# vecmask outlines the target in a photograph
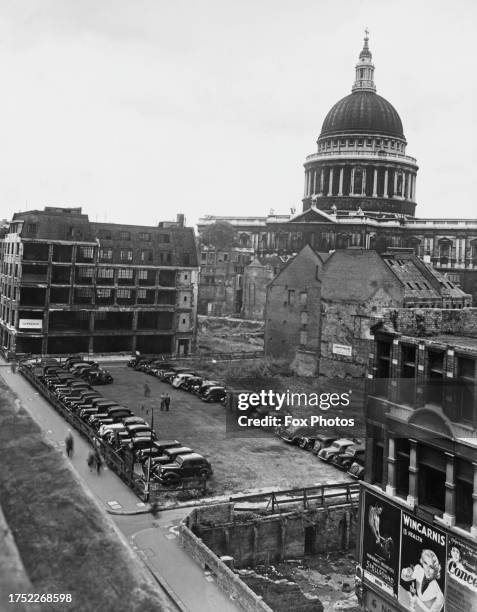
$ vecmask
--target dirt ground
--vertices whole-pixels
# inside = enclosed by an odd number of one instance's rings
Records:
[[[336,552],[327,554],[308,556],[301,560],[288,561],[270,566],[255,566],[253,569],[255,573],[266,576],[272,580],[286,579],[297,583],[302,591],[307,595],[318,597],[326,611],[339,610],[345,610],[349,612],[358,612],[359,606],[354,591],[355,562],[353,553]]]
[[[114,377],[114,384],[99,388],[104,396],[130,408],[135,413],[151,422],[151,411],[154,410],[154,424],[158,437],[162,439],[177,439],[183,444],[192,448],[209,459],[214,470],[214,475],[209,484],[209,494],[237,493],[265,488],[291,488],[321,483],[351,481],[346,474],[319,460],[311,453],[287,444],[273,434],[266,432],[260,433],[259,437],[234,437],[226,432],[226,410],[222,404],[205,404],[195,395],[175,389],[153,377],[119,364],[108,364],[108,369]],[[159,408],[160,395],[167,392],[171,395],[171,412],[161,412]],[[146,381],[151,389],[151,397],[145,400],[143,388]]]

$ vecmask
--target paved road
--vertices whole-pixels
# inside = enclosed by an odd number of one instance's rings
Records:
[[[165,582],[190,612],[235,612],[241,609],[221,591],[212,576],[202,570],[180,547],[177,537],[177,525],[187,513],[187,509],[163,512],[158,521],[153,521],[150,513],[134,516],[112,516],[114,520],[152,571],[161,581]],[[75,444],[72,464],[85,485],[107,509],[129,512],[139,510],[145,506],[117,476],[106,468],[99,476],[89,471],[86,460],[91,447],[79,434],[73,432]],[[59,449],[65,449],[64,440],[69,426],[20,374],[12,374],[9,367],[3,366],[4,362],[0,360],[0,375],[9,387],[16,393],[22,404],[41,427],[52,444]]]

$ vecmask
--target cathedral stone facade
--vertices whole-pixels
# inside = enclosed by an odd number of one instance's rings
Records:
[[[227,217],[207,216],[199,220],[199,232],[217,221],[227,221],[235,227],[241,247],[252,247],[257,256],[297,254],[307,243],[320,253],[356,246],[383,252],[390,248],[401,247],[410,248],[426,262],[432,264],[477,301],[477,219],[416,218],[416,183],[418,167],[416,159],[406,154],[407,143],[399,114],[387,100],[376,93],[372,56],[366,35],[358,60],[352,92],[334,105],[325,118],[315,151],[305,159],[305,186],[301,213],[288,215],[271,214],[261,217]]]

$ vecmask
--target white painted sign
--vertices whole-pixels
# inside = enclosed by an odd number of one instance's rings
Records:
[[[19,322],[19,328],[22,329],[29,329],[42,330],[43,320],[41,319],[20,319]]]
[[[352,347],[348,345],[334,344],[333,342],[332,346],[332,350],[333,354],[334,354],[351,357],[352,355]]]

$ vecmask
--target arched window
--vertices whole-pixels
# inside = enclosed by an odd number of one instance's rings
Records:
[[[442,258],[447,258],[447,259],[451,257],[452,242],[448,239],[446,238],[442,238],[444,239],[439,240],[439,257]]]

